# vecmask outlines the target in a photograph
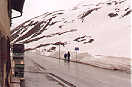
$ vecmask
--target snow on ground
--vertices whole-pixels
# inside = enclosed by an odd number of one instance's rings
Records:
[[[91,55],[87,53],[77,53],[77,59],[76,56],[76,52],[71,52],[71,61],[78,61],[79,63],[86,64],[98,67],[107,69],[116,70],[124,71],[130,73],[130,67],[131,67],[130,63],[132,62],[130,58],[126,58],[118,57],[110,56],[96,55]],[[51,55],[46,55],[52,57],[59,58],[59,52],[57,52]],[[61,56],[60,54],[61,59],[64,59],[64,56],[63,56],[65,52],[63,51],[61,51]],[[41,55],[44,55],[42,52]]]
[[[38,38],[45,35],[46,36],[51,36],[49,37],[45,37],[40,39],[36,41],[33,41],[29,43],[26,43],[26,47],[30,48],[34,48],[40,45],[41,44],[53,43],[61,41],[64,42],[68,42],[62,50],[65,51],[67,50],[74,51],[74,49],[77,45],[79,47],[81,52],[88,52],[93,55],[100,55],[111,56],[126,57],[130,58],[130,15],[123,17],[122,17],[129,9],[131,12],[129,1],[130,0],[108,0],[107,2],[103,2],[92,4],[90,4],[85,2],[79,3],[81,4],[76,7],[76,10],[70,9],[69,10],[55,11],[50,13],[46,13],[40,16],[36,17],[32,19],[28,22],[30,24],[33,20],[33,23],[42,22],[43,20],[43,24],[41,24],[41,26],[47,24],[50,19],[52,20],[50,22],[43,32],[39,35],[38,36],[36,32],[36,37],[32,37],[32,35],[29,36],[17,42],[22,42],[28,39],[30,40],[31,39]],[[89,38],[82,38],[83,41],[75,41],[74,42],[75,38],[81,37],[86,35],[91,37],[95,40],[91,43],[86,43],[86,44],[83,42],[88,42]],[[22,34],[18,34],[21,38],[25,33],[31,29],[31,31],[33,26],[28,26],[26,31]],[[65,33],[60,35],[57,33],[59,33],[67,31],[74,29],[76,29],[76,31],[72,32]],[[112,17],[107,16],[111,13],[116,13],[119,15]],[[40,27],[40,31],[42,30],[44,26]],[[48,47],[43,47],[41,48],[45,49]],[[18,36],[14,41],[19,38]],[[93,10],[97,8],[99,9],[97,10]],[[26,23],[24,26],[28,25]],[[51,26],[52,23],[56,23],[52,25]],[[55,47],[58,49],[56,45]]]
[[[130,7],[130,1],[128,0],[108,0],[104,2],[99,2],[92,4],[88,2],[83,2],[78,5],[74,8],[72,9],[59,11],[55,11],[50,13],[46,13],[40,16],[34,18],[28,21],[29,22],[24,25],[19,27],[21,28],[16,30],[18,30],[18,31],[17,35],[19,35],[19,37],[14,38],[14,42],[16,41],[17,42],[24,43],[26,48],[32,48],[39,52],[40,54],[54,56],[54,57],[58,57],[58,53],[59,47],[58,45],[50,44],[53,43],[60,42],[60,41],[64,43],[65,42],[67,43],[64,47],[60,45],[61,49],[61,58],[63,58],[63,54],[69,50],[72,54],[71,58],[72,60],[76,60],[75,54],[74,50],[76,46],[80,48],[78,55],[78,61],[96,66],[103,67],[101,68],[117,69],[125,71],[130,71],[130,64],[131,60],[130,51],[130,39],[131,41],[130,33],[131,29],[130,19],[130,15],[129,15],[132,11]],[[39,38],[42,36],[46,36],[42,38],[35,41],[32,41],[32,39]],[[41,47],[37,46],[42,45],[44,44],[49,44],[51,45]],[[33,29],[30,22],[36,23],[38,24],[35,25],[31,24],[35,27]],[[95,40],[91,43],[88,42],[91,38]],[[29,39],[30,43],[25,43],[23,42],[28,39]],[[20,32],[22,26],[25,32]],[[68,31],[72,30],[75,29],[76,31],[69,32],[65,32]],[[56,49],[52,50],[48,50],[53,47]],[[29,36],[27,32],[30,30],[30,34]],[[17,36],[12,33],[13,35],[11,36]],[[30,36],[34,35],[34,37]]]

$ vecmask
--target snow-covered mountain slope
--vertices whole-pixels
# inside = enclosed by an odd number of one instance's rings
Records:
[[[31,19],[21,24],[17,27],[11,31],[11,43],[24,43],[26,47],[26,50],[34,50],[38,48],[43,52],[46,53],[52,53],[56,51],[58,51],[59,44],[62,46],[60,46],[62,51],[74,51],[75,47],[79,47],[80,48],[79,52],[87,52],[92,55],[102,55],[109,56],[126,57],[130,57],[130,14],[132,10],[130,8],[130,0],[111,0],[104,2],[90,4],[85,1],[86,2],[81,3],[72,9],[68,10],[62,10],[51,12],[44,13],[44,14],[37,17]]]

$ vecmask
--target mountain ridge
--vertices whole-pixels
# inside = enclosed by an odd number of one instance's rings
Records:
[[[11,31],[11,43],[23,43],[27,46],[25,50],[34,50],[38,48],[40,48],[46,52],[52,52],[50,53],[57,51],[58,45],[60,44],[54,44],[60,42],[64,44],[65,42],[65,46],[62,46],[63,50],[64,51],[68,51],[66,50],[74,51],[75,46],[80,47],[80,52],[87,52],[93,55],[98,54],[98,55],[119,56],[130,57],[130,19],[129,21],[131,11],[130,7],[129,0],[109,0],[109,1],[97,3],[98,4],[92,4],[88,5],[87,3],[83,3],[78,6],[74,7],[73,9],[67,10],[62,10],[51,12],[44,13],[44,14],[31,19],[21,24],[17,27]],[[50,48],[54,48],[53,50]],[[48,50],[51,49],[50,51]]]

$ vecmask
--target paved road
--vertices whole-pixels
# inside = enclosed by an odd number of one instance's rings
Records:
[[[25,63],[26,65],[26,61],[31,61],[36,63],[37,64],[41,65],[41,67],[42,67],[49,72],[54,74],[75,85],[77,87],[130,87],[130,74],[124,72],[108,70],[103,69],[94,67],[92,66],[80,64],[71,62],[70,63],[63,61],[65,60],[60,60],[53,58],[43,56],[33,53],[29,52],[25,54]],[[41,83],[41,85],[45,84],[43,83]],[[59,87],[57,86],[52,86],[55,87]],[[39,86],[42,87],[44,87],[43,86]],[[37,82],[37,79],[36,80]]]
[[[49,76],[48,72],[44,69],[46,68],[41,67],[35,62],[33,61],[31,57],[25,57],[24,60],[25,58],[24,62],[25,60],[25,71],[24,69],[25,72],[24,73],[25,87],[62,87],[60,84],[50,77]]]

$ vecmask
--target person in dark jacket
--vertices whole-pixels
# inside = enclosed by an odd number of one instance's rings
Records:
[[[70,54],[69,50],[67,54],[68,60],[69,62],[70,60]]]
[[[67,58],[67,54],[65,52],[64,57],[66,61]]]

